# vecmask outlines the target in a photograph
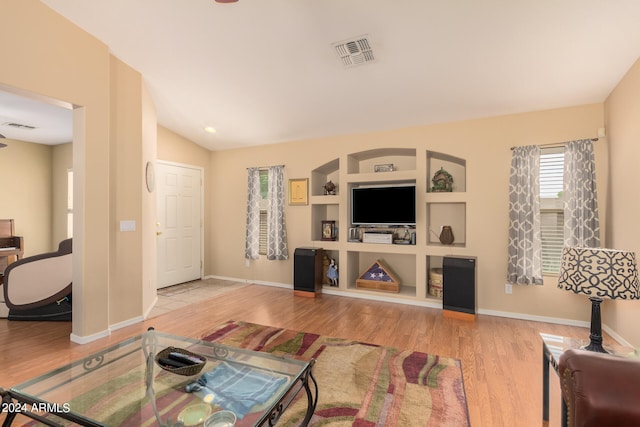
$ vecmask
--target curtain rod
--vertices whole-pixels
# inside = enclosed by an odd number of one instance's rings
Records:
[[[247,170],[252,168],[256,168],[260,170],[266,170],[271,167],[280,166],[284,168],[287,165],[274,165],[270,166],[266,166],[252,167],[248,167],[246,168]]]
[[[565,142],[561,142],[542,144],[538,144],[539,147],[548,147],[546,148],[553,147],[560,147],[564,146],[570,142],[573,142],[571,141],[563,141]],[[599,140],[599,138],[586,138],[593,142],[595,142]],[[517,146],[513,146],[509,149],[513,150]]]

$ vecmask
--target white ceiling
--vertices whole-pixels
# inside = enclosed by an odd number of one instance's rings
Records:
[[[142,73],[156,105],[160,124],[201,145],[214,150],[437,123],[602,102],[640,54],[640,0],[242,0],[227,5],[208,0],[40,0],[108,45],[114,55]],[[345,70],[332,47],[332,43],[367,34],[377,61]],[[205,133],[204,126],[215,126],[217,134]]]
[[[5,91],[0,85],[0,134],[6,138],[51,145],[72,142],[72,110],[68,107],[63,107],[58,104],[54,104],[13,92]]]

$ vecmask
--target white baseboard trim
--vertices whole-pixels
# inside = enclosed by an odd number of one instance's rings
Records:
[[[569,319],[533,315],[511,312],[507,312],[492,310],[479,309],[477,314],[481,314],[499,317],[503,317],[515,319],[549,323],[572,326],[583,327],[590,328],[590,322],[584,321],[580,321]]]
[[[634,348],[634,346],[627,341],[622,337],[606,325],[602,325],[602,330],[606,332],[608,334],[620,344],[620,345],[632,348]]]
[[[115,331],[134,324],[140,323],[145,320],[143,316],[138,316],[131,319],[111,325],[110,325],[108,329],[97,333],[85,336],[81,336],[74,334],[70,334],[70,341],[79,344],[85,344],[110,336],[111,332]]]
[[[154,300],[147,310],[144,312],[143,317],[145,319],[147,319],[149,316],[151,312],[157,303],[158,301],[158,299],[157,292]]]
[[[109,331],[112,332],[121,329],[128,326],[143,322],[144,321],[144,317],[142,316],[138,316],[133,318],[111,325],[110,324]]]
[[[274,282],[258,281],[251,281],[247,283],[252,283],[265,286],[275,287],[294,290],[292,285],[291,285]]]
[[[260,281],[230,277],[213,275],[208,275],[210,276],[206,276],[206,279],[212,279],[232,281],[242,283],[250,284],[254,284],[266,286],[276,287],[288,289],[293,289],[292,285],[275,282]]]
[[[207,275],[209,276],[205,276],[202,280],[211,279],[223,280],[236,282],[243,283],[257,283],[253,281],[248,279],[244,279],[232,277],[213,275]]]
[[[70,341],[79,344],[85,344],[104,338],[108,337],[110,334],[110,330],[108,329],[103,331],[93,334],[85,336],[81,336],[74,334],[70,334]]]
[[[590,321],[579,321],[570,319],[541,316],[528,315],[519,313],[509,312],[505,312],[479,309],[477,313],[494,316],[533,321],[571,326],[582,327],[587,329],[586,333],[588,334],[588,330],[590,329]],[[620,345],[633,348],[633,345],[632,345],[608,326],[603,324],[602,326],[602,330],[612,337]],[[585,340],[589,336],[585,335]]]

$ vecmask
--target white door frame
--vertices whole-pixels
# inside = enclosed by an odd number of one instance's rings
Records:
[[[204,263],[204,193],[204,168],[199,166],[176,162],[161,160],[157,160],[155,163],[164,165],[196,170],[200,172],[201,183],[200,188],[200,218],[201,222],[200,231],[200,267],[199,271],[200,279],[203,279]],[[159,185],[163,185],[156,180],[156,187]],[[156,216],[156,223],[158,223],[158,219]]]

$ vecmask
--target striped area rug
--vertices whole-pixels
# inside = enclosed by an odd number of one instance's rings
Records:
[[[314,334],[238,321],[230,321],[215,328],[203,339],[237,347],[306,359],[317,358],[313,373],[319,385],[318,405],[310,425],[338,427],[347,426],[365,427],[374,426],[394,427],[419,426],[457,427],[470,426],[460,362],[456,359],[412,351],[403,350]],[[283,415],[277,425],[296,426],[304,416],[306,409],[306,395],[300,397]]]

